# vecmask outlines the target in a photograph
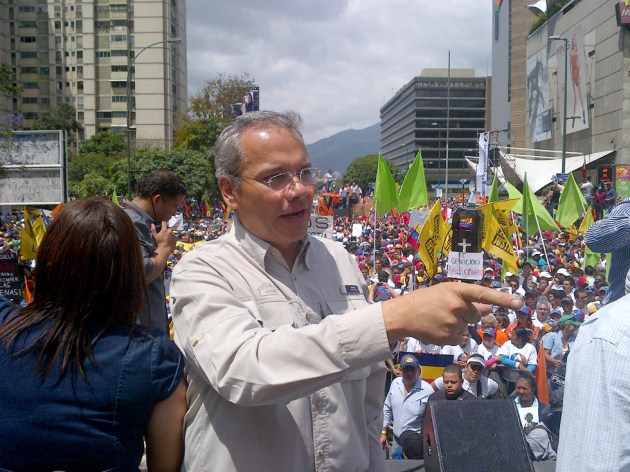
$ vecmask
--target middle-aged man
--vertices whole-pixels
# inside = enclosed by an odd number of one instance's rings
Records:
[[[611,252],[609,276],[609,288],[603,302],[610,303],[624,296],[625,288],[625,278],[630,268],[630,198],[625,198],[602,219],[595,222],[585,233],[584,240],[590,250],[595,252],[606,253]]]
[[[383,361],[391,358],[390,345],[407,336],[442,345],[458,343],[469,322],[477,322],[481,314],[473,302],[507,305],[517,310],[523,302],[506,294],[471,284],[445,283],[372,305],[367,304],[367,287],[355,261],[341,244],[307,235],[316,177],[298,127],[299,119],[295,114],[259,111],[241,115],[223,130],[215,145],[216,174],[224,200],[237,213],[231,232],[185,255],[173,271],[171,298],[176,342],[183,352],[187,363],[189,409],[185,421],[185,456],[183,470],[196,471],[385,471],[385,465],[380,441],[385,373]]]
[[[400,364],[402,375],[393,380],[383,406],[383,428],[381,432],[381,444],[386,445],[388,428],[393,428],[393,441],[391,453],[393,457],[403,448],[400,437],[404,431],[412,431],[421,434],[423,419],[428,399],[433,392],[431,386],[420,378],[420,370],[417,358],[410,353],[402,357]]]
[[[630,319],[628,311],[630,295],[626,296],[599,309],[580,326],[579,332],[568,357],[557,463],[557,472],[579,471],[598,472],[630,470],[630,403],[628,395],[630,388]]]
[[[145,275],[148,286],[148,300],[139,316],[139,323],[166,331],[168,327],[168,322],[166,308],[165,289],[163,273],[168,259],[175,248],[177,238],[168,226],[167,222],[181,204],[186,194],[186,188],[181,179],[172,171],[164,170],[158,170],[145,175],[138,182],[136,195],[131,202],[123,201],[122,208],[130,217],[133,222],[140,241],[144,261]]]

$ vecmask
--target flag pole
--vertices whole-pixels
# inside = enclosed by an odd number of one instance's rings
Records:
[[[538,230],[539,233],[541,238],[542,243],[541,243],[545,257],[546,262],[547,260],[547,265],[550,266],[550,262],[548,256],[545,243],[544,237],[542,233],[537,215],[534,215]]]

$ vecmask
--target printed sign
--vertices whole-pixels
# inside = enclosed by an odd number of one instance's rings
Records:
[[[0,295],[13,301],[18,301],[22,299],[21,282],[18,266],[18,256],[13,253],[0,254]]]
[[[311,215],[310,220],[307,231],[309,235],[322,237],[328,239],[333,239],[333,216],[329,216]]]

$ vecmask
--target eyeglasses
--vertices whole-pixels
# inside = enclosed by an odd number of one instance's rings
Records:
[[[260,180],[244,176],[240,177],[266,184],[272,191],[281,191],[288,187],[291,184],[295,182],[294,177],[297,176],[301,183],[306,186],[313,186],[316,182],[319,169],[308,167],[310,168],[305,168],[297,172],[287,172],[274,175],[269,178],[264,180]]]

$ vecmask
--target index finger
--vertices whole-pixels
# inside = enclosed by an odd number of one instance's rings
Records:
[[[508,294],[479,285],[462,283],[457,284],[457,288],[463,298],[470,302],[491,305],[497,305],[516,310],[520,309],[524,305],[524,301],[519,297]]]

